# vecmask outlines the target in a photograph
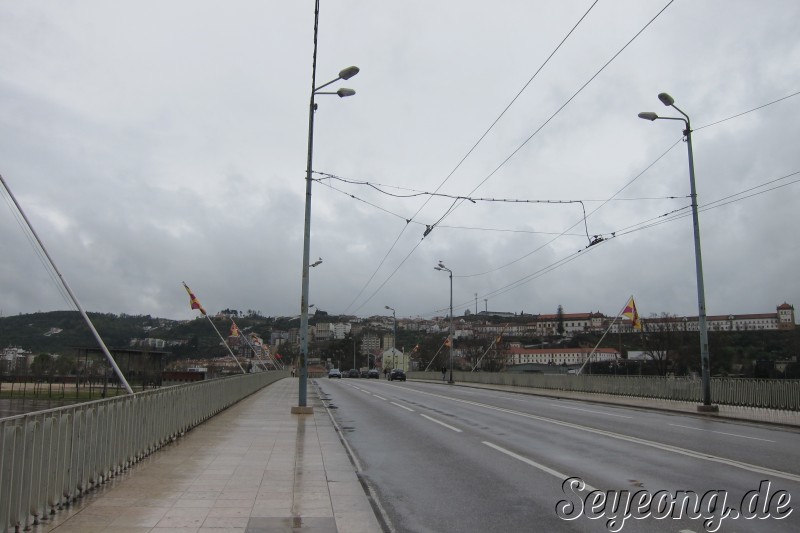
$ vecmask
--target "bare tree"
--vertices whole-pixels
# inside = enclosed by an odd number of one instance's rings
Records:
[[[644,340],[644,354],[653,364],[657,373],[662,376],[666,375],[672,364],[673,355],[680,349],[683,337],[683,322],[677,317],[668,313],[663,313],[659,316],[652,314],[649,319],[642,321]]]

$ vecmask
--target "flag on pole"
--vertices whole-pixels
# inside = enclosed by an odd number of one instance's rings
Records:
[[[444,344],[445,346],[450,347],[451,345],[451,340],[449,336],[445,341]]]
[[[188,286],[184,281],[183,284],[190,298],[190,303],[191,309],[196,309],[200,311],[204,315],[206,315],[206,312],[195,295],[193,294]]]
[[[240,331],[238,327],[232,319],[232,325],[230,331],[230,336],[234,337],[238,337],[240,335]]]
[[[411,352],[414,353],[418,352],[420,347],[418,343]]]
[[[624,309],[622,315],[628,318],[632,321],[632,329],[642,330],[642,325],[635,304],[633,297],[631,296]]]

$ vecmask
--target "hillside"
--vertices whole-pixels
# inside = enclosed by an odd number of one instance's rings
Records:
[[[216,334],[206,319],[201,317],[187,321],[179,321],[142,315],[117,315],[109,313],[93,313],[88,314],[101,337],[109,348],[129,347],[131,339],[156,338],[166,340],[168,345],[164,349],[179,357],[200,354],[211,356],[224,351]],[[18,346],[34,353],[70,353],[73,347],[97,345],[88,327],[77,311],[54,311],[19,315],[0,318],[0,348]],[[268,340],[273,327],[291,327],[288,319],[252,316],[236,318],[237,325],[245,332],[253,331]],[[226,318],[214,318],[214,323],[222,335],[226,336],[230,330],[231,320]],[[171,341],[185,341],[181,345],[169,346]]]

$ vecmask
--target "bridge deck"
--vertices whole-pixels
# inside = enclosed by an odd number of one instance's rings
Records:
[[[315,405],[314,415],[292,415],[289,408],[298,403],[297,380],[284,379],[269,386],[214,417],[97,490],[84,496],[70,509],[61,511],[50,520],[32,528],[34,532],[80,533],[107,532],[133,533],[202,532],[208,533],[293,531],[306,529],[317,532],[380,532],[381,528],[362,486],[330,419],[311,385],[308,391],[309,405]]]

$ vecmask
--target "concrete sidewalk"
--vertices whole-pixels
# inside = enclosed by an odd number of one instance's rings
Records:
[[[79,533],[109,532],[122,533],[170,533],[246,533],[308,531],[313,532],[379,533],[382,529],[353,465],[330,418],[312,386],[308,388],[308,404],[314,407],[314,415],[293,415],[289,410],[298,403],[297,379],[284,379],[269,386],[210,419],[109,482],[101,488],[84,496],[69,509],[62,511],[32,530],[36,532]]]

